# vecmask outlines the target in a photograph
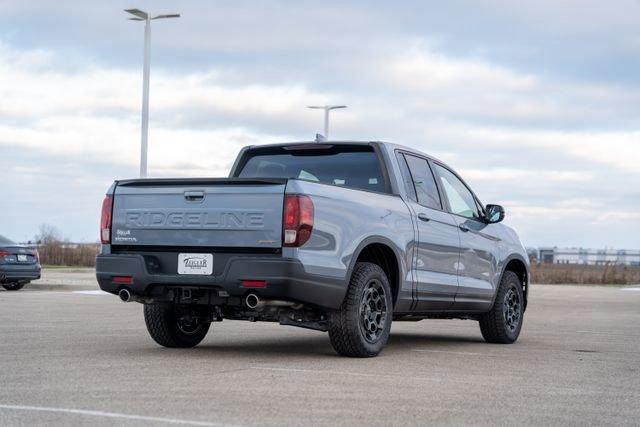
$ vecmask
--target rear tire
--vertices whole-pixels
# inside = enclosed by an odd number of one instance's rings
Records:
[[[190,348],[199,344],[205,337],[210,327],[210,322],[206,322],[200,321],[198,317],[190,316],[185,313],[181,313],[175,305],[171,304],[144,304],[144,316],[147,329],[151,337],[161,346],[172,348]]]
[[[8,291],[17,291],[23,288],[28,282],[24,282],[26,283],[10,283],[2,284],[2,287],[6,289]]]
[[[372,357],[378,355],[388,340],[391,326],[393,306],[391,290],[387,276],[378,265],[370,263],[357,263],[352,274],[345,299],[340,309],[330,315],[329,322],[329,335],[332,346],[338,354],[349,357]]]
[[[524,297],[520,280],[514,272],[506,270],[501,281],[493,308],[481,317],[479,322],[482,335],[485,340],[490,343],[510,344],[516,341],[522,328],[524,311]]]

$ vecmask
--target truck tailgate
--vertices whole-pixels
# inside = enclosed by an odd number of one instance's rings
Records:
[[[217,179],[150,179],[119,181],[115,189],[113,204],[112,245],[192,247],[280,248],[282,243],[282,223],[283,201],[287,180],[273,179],[264,180],[260,179],[221,178]]]

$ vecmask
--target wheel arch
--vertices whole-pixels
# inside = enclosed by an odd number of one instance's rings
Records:
[[[357,262],[370,262],[379,265],[388,277],[392,291],[393,303],[395,307],[401,287],[401,281],[404,276],[404,266],[401,261],[401,252],[397,247],[390,239],[380,236],[373,236],[365,239],[359,244],[354,252],[348,268],[347,277],[351,277],[354,268]]]
[[[520,281],[522,288],[524,299],[524,309],[526,310],[528,299],[528,293],[530,285],[530,272],[527,261],[519,254],[511,254],[505,261],[500,277],[500,284],[506,271],[511,271],[517,275]]]

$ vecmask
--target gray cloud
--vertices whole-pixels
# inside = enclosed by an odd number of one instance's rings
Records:
[[[303,107],[309,103],[344,102],[351,107],[333,116],[333,135],[349,139],[380,139],[403,143],[436,155],[460,170],[484,201],[506,204],[509,222],[519,229],[526,245],[638,246],[640,194],[637,105],[640,101],[640,88],[630,72],[637,72],[636,2],[605,8],[598,3],[562,4],[538,2],[525,5],[500,2],[453,2],[428,4],[411,2],[237,2],[218,3],[184,2],[178,6],[184,18],[154,26],[151,102],[151,171],[155,176],[225,175],[238,149],[243,145],[310,138],[319,128],[321,117]],[[41,222],[53,222],[74,239],[95,240],[97,215],[102,195],[112,179],[135,176],[138,158],[141,27],[124,19],[125,2],[99,3],[84,11],[81,1],[55,4],[3,1],[0,16],[0,160],[5,185],[0,188],[0,228],[16,239],[29,238]],[[139,7],[173,11],[176,3],[141,1]],[[68,212],[69,200],[74,200],[74,212]]]

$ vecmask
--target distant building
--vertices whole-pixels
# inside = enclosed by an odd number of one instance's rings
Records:
[[[608,249],[563,248],[553,247],[538,248],[537,258],[538,262],[544,263],[565,264],[604,265],[614,264],[621,265],[640,266],[640,250]]]
[[[539,257],[539,253],[538,248],[531,247],[527,247],[526,250],[529,260],[532,264],[534,263],[538,263],[540,262]]]

